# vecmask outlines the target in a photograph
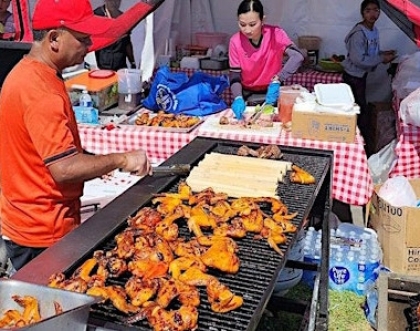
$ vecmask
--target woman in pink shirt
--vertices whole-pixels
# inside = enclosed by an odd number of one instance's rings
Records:
[[[229,45],[230,85],[233,98],[232,109],[237,118],[241,118],[245,108],[245,101],[253,94],[265,94],[265,103],[274,105],[277,101],[281,84],[299,68],[304,59],[301,53],[286,34],[280,27],[264,24],[265,16],[263,6],[259,0],[243,0],[240,4],[237,11],[239,31],[231,37]],[[283,66],[283,58],[286,53],[288,58]]]

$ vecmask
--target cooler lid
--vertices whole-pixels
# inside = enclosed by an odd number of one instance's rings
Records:
[[[99,92],[113,84],[118,82],[118,76],[115,74],[110,77],[106,78],[101,78],[91,77],[90,72],[85,72],[81,74],[71,78],[65,81],[65,85],[68,90],[79,89],[83,89],[82,85],[85,86],[87,91],[92,92]]]

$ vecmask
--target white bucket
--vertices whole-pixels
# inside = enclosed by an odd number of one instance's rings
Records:
[[[274,289],[272,295],[277,296],[282,296],[287,293],[289,289],[293,287],[299,283],[302,277],[303,273],[303,269],[285,268],[278,274]],[[291,248],[287,259],[298,261],[303,261],[304,257],[304,248],[305,234],[304,229],[301,229],[297,236],[296,240],[294,244]]]
[[[121,69],[117,71],[118,79],[118,92],[124,94],[136,94],[141,92],[142,82],[142,70],[136,69]]]

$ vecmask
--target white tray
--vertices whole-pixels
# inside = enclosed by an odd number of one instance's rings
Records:
[[[320,84],[315,84],[314,89],[318,103],[325,106],[335,106],[352,105],[355,101],[354,96],[349,85],[344,83],[330,84],[324,84],[318,83]]]

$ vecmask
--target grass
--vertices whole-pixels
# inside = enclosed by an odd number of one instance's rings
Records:
[[[328,318],[329,322],[328,331],[369,331],[373,330],[365,318],[364,312],[361,307],[364,301],[364,297],[348,291],[335,291],[329,290],[329,314]],[[299,330],[303,322],[303,315],[281,311],[273,313],[266,311],[263,315],[258,326],[257,331],[279,331],[284,330],[291,331],[295,331]],[[284,297],[291,299],[297,299],[310,302],[312,295],[312,289],[303,283],[300,283],[289,290]]]

